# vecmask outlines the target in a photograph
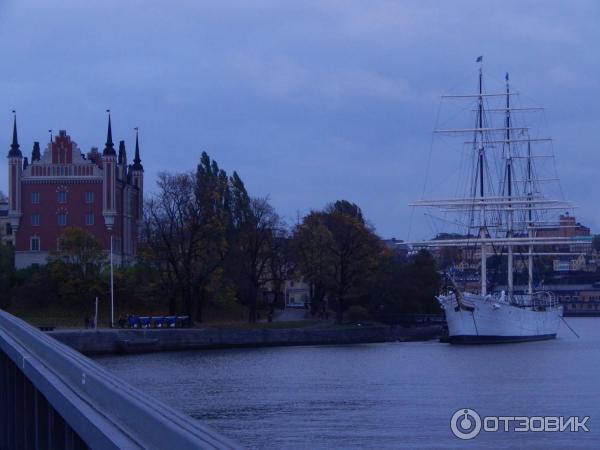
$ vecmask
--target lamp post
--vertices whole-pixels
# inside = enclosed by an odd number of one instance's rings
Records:
[[[114,328],[114,289],[113,266],[113,235],[111,230],[110,237],[110,285],[111,307],[111,315],[110,328]]]
[[[98,319],[98,298],[96,295],[95,302],[95,307],[94,324],[94,329],[97,329]]]
[[[109,257],[110,271],[110,306],[111,310],[110,319],[110,328],[114,328],[114,285],[113,262],[113,233],[114,217],[111,216],[107,221],[107,226],[110,236],[110,253]]]

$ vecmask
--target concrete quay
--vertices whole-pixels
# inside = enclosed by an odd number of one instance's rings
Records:
[[[214,349],[269,346],[330,345],[427,340],[438,338],[441,330],[437,325],[419,327],[375,326],[328,328],[309,327],[305,328],[275,329],[243,329],[221,328],[187,329],[140,329],[62,330],[47,332],[49,336],[86,355],[171,351],[201,349]]]

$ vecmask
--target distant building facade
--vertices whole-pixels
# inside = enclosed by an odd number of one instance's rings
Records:
[[[581,284],[546,284],[536,287],[541,290],[553,292],[557,299],[563,306],[565,316],[600,316],[600,282],[595,283]],[[515,291],[519,293],[523,293],[527,292],[527,286],[515,286]],[[502,289],[506,289],[506,286],[501,286]]]
[[[30,160],[22,155],[18,141],[16,117],[13,126],[13,138],[8,155],[9,187],[7,219],[12,232],[15,249],[15,267],[21,268],[36,264],[45,264],[49,253],[58,249],[60,233],[68,226],[77,226],[96,236],[108,252],[112,236],[114,261],[118,264],[128,264],[135,260],[138,237],[142,219],[144,170],[141,164],[137,134],[133,164],[128,165],[124,141],[120,142],[118,154],[115,150],[112,138],[111,120],[109,115],[106,145],[101,154],[95,147],[85,156],[66,131],[61,130],[42,152],[38,142],[34,142]]]
[[[591,256],[592,250],[592,236],[589,228],[577,222],[575,217],[570,215],[568,212],[560,215],[558,225],[551,227],[545,227],[537,231],[537,237],[547,237],[578,238],[576,242],[563,245],[555,245],[554,250],[566,253],[553,259],[553,268],[554,272],[571,272],[592,271],[596,271],[596,263],[591,264],[589,256]],[[570,252],[571,255],[565,254]]]
[[[406,258],[410,251],[410,247],[406,244],[405,244],[403,240],[399,240],[395,238],[387,239],[382,240],[383,244],[396,256],[402,259]]]
[[[285,280],[284,290],[285,300],[286,307],[304,307],[308,308],[310,304],[310,286],[300,277],[297,279],[291,279]]]
[[[558,225],[554,226],[541,228],[536,231],[536,237],[569,237],[590,236],[590,229],[587,227],[577,222],[575,217],[566,212],[565,214],[560,214]]]
[[[276,297],[276,294],[281,296],[279,298],[283,301],[284,307],[299,308],[310,307],[311,300],[310,297],[310,286],[301,276],[290,273],[288,277],[283,282],[278,293],[276,292],[272,280],[267,281],[262,288],[263,301],[266,303],[270,303],[274,301]]]
[[[5,245],[13,245],[12,227],[8,218],[8,198],[3,196],[0,192],[0,244]]]
[[[598,267],[598,255],[592,251],[592,236],[589,228],[576,221],[575,217],[566,212],[560,215],[558,223],[536,229],[534,237],[554,238],[577,238],[562,244],[556,244],[552,246],[552,252],[561,253],[552,260],[552,268],[554,272],[595,272]],[[439,266],[444,269],[449,267],[461,273],[479,272],[481,265],[481,248],[477,246],[467,246],[454,248],[441,246],[428,249],[436,260]],[[527,260],[523,258],[514,258],[514,271],[519,272],[527,272]],[[466,239],[470,236],[442,233],[435,238],[440,240],[453,238]],[[522,255],[527,253],[527,248],[517,248],[516,253]],[[489,253],[489,257],[495,256]]]

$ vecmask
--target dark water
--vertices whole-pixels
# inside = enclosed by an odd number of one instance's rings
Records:
[[[187,352],[96,358],[102,365],[153,396],[210,425],[249,448],[271,449],[382,448],[554,448],[559,449],[600,448],[600,318],[568,319],[582,338],[578,339],[562,324],[558,340],[489,346],[453,346],[436,342],[275,348]],[[524,433],[510,432],[480,433],[474,440],[462,441],[452,435],[449,424],[451,415],[459,408],[473,408],[482,416],[542,416],[565,415],[590,416],[588,433]]]

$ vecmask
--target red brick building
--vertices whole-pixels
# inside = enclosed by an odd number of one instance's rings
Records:
[[[64,129],[50,142],[42,153],[38,142],[34,142],[30,160],[22,155],[18,141],[16,116],[13,127],[13,140],[8,154],[9,188],[8,218],[14,235],[16,268],[23,268],[35,263],[44,264],[49,253],[57,249],[59,233],[67,226],[77,226],[95,235],[109,251],[112,236],[114,262],[126,265],[134,260],[142,216],[143,198],[143,169],[140,158],[137,132],[134,163],[128,165],[124,140],[120,142],[118,156],[112,141],[111,119],[109,115],[107,138],[102,154],[95,147],[85,155]]]
[[[575,217],[570,215],[567,211],[565,214],[560,215],[558,226],[551,227],[547,227],[537,230],[536,235],[538,237],[569,237],[590,236],[591,233],[589,228],[577,222]]]

